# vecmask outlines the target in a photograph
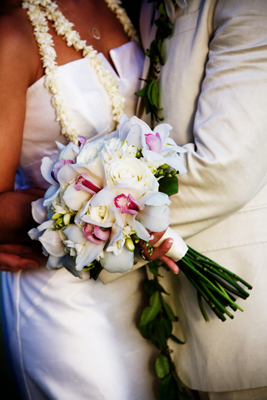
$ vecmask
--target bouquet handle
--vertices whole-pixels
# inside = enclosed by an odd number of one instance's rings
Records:
[[[165,255],[171,258],[175,261],[182,259],[188,250],[187,246],[183,240],[172,228],[169,227],[159,241],[153,247],[158,247],[164,240],[168,238],[173,238],[174,242],[172,246]],[[129,270],[122,274],[120,273],[111,273],[103,269],[100,274],[99,278],[102,282],[102,283],[106,284],[110,283],[139,268],[143,266],[149,262],[141,258],[138,252],[135,252],[133,268]]]

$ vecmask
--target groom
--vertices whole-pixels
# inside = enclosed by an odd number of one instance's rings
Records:
[[[261,0],[165,0],[166,9],[173,24],[173,34],[164,42],[163,49],[165,64],[161,69],[159,81],[161,106],[163,107],[164,121],[172,126],[173,138],[178,144],[186,147],[189,152],[180,155],[189,172],[179,178],[179,194],[172,197],[172,227],[194,248],[241,276],[255,287],[246,303],[238,299],[238,304],[244,309],[244,313],[237,312],[234,319],[223,323],[210,313],[210,322],[206,323],[200,314],[194,289],[181,273],[176,276],[167,273],[164,284],[171,296],[180,321],[177,325],[175,335],[186,340],[185,346],[172,346],[179,377],[187,387],[200,391],[201,398],[216,400],[245,399],[267,399],[267,222],[267,114],[266,110],[267,88],[267,31],[266,27],[267,1]],[[144,0],[141,14],[140,25],[143,47],[148,50],[157,28],[149,22],[157,18],[156,3]],[[147,57],[143,78],[147,77],[150,62]],[[139,115],[142,115],[142,102],[139,103]]]

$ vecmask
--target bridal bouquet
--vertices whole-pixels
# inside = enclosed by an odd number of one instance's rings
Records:
[[[168,254],[176,261],[183,257],[187,251],[187,247],[181,238],[168,228],[170,220],[169,195],[177,192],[178,188],[177,174],[185,174],[186,170],[177,153],[186,151],[177,145],[169,136],[171,128],[168,124],[159,124],[152,133],[147,124],[135,117],[131,118],[121,117],[120,128],[105,138],[86,141],[84,137],[79,137],[79,144],[69,143],[66,147],[58,142],[59,153],[56,161],[46,157],[42,160],[41,172],[43,176],[51,185],[44,198],[32,203],[33,218],[41,225],[29,232],[31,239],[39,239],[48,257],[47,268],[51,269],[65,267],[76,276],[81,276],[81,271],[103,268],[110,272],[125,272],[133,268],[135,244],[141,240],[148,242],[152,236],[147,231],[158,232],[168,229],[165,237],[176,237],[175,242]]]

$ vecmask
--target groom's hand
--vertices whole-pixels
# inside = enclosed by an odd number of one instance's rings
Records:
[[[37,258],[38,258],[35,253],[32,247],[26,245],[14,244],[2,244],[0,247],[0,270],[5,271],[13,272],[17,272],[21,270],[32,270],[38,268],[39,264]]]
[[[170,258],[166,256],[166,254],[170,249],[173,243],[173,239],[171,238],[166,238],[158,247],[154,247],[152,255],[150,255],[145,244],[146,243],[141,240],[140,239],[139,246],[141,250],[142,250],[143,254],[147,259],[149,261],[153,261],[158,259],[162,261],[164,263],[176,274],[180,271],[176,263]],[[150,234],[153,235],[153,239],[148,242],[150,246],[152,246],[158,242],[161,238],[164,235],[165,231],[161,232],[153,232],[149,231]]]

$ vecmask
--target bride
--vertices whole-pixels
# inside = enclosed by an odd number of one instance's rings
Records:
[[[79,133],[87,138],[104,136],[115,129],[121,111],[131,117],[135,110],[135,93],[138,89],[143,63],[143,54],[136,42],[136,34],[117,0],[61,0],[56,2],[36,0],[21,1],[10,0],[0,20],[0,140],[1,146],[0,183],[0,244],[0,253],[8,249],[7,243],[24,243],[28,241],[27,231],[35,225],[31,215],[31,202],[43,196],[46,185],[40,173],[41,160],[44,156],[57,157],[56,141],[66,144],[68,140],[75,140]],[[76,279],[65,270],[48,271],[44,268],[46,260],[35,247],[34,252],[27,255],[27,264],[17,256],[10,255],[2,267],[2,297],[5,344],[12,372],[24,399],[70,399],[147,400],[155,398],[152,374],[153,350],[141,336],[135,326],[138,315],[138,307],[142,302],[141,286],[145,278],[143,269],[136,270],[105,286],[99,281],[90,281],[87,273],[83,274],[83,280]],[[52,40],[56,56],[56,65],[49,64],[45,71],[42,61],[48,55],[54,54]],[[172,245],[167,241],[154,252],[154,258],[163,255]],[[32,243],[29,247],[11,246],[12,253],[32,251]],[[16,172],[19,167],[19,190],[13,191]],[[117,83],[119,88],[115,94],[111,93],[109,82]],[[73,36],[77,39],[75,48],[66,44],[67,39],[71,45]],[[64,29],[68,31],[64,37],[59,35]],[[79,32],[82,41],[75,36],[75,31]],[[75,25],[70,29],[67,20]]]

